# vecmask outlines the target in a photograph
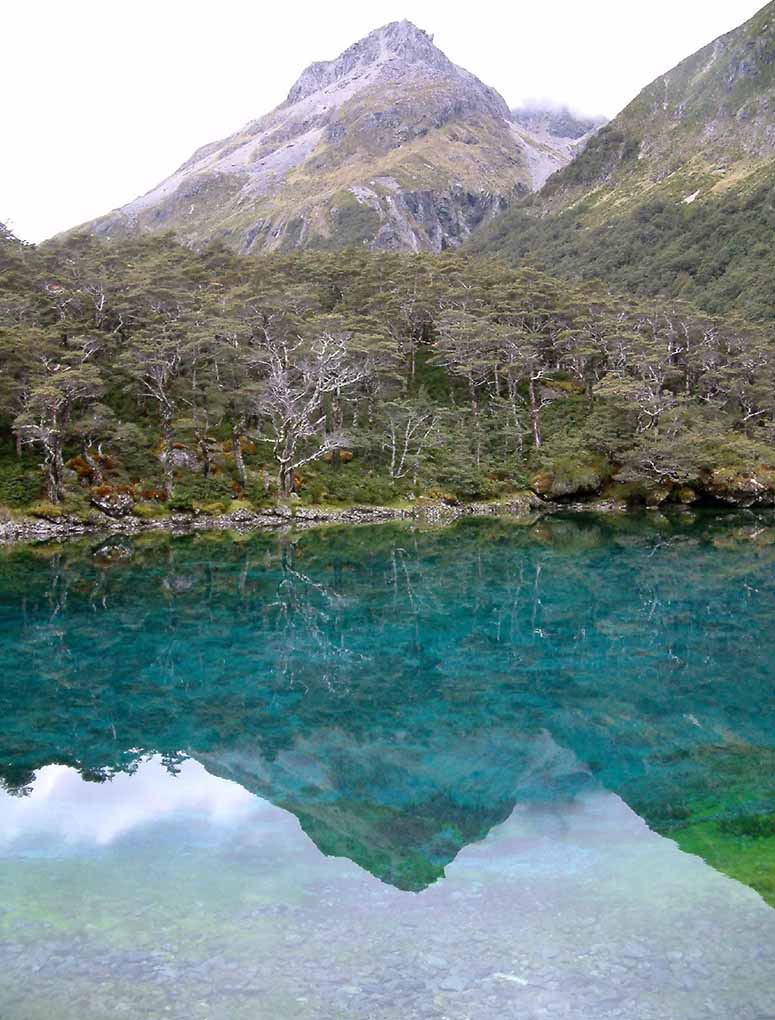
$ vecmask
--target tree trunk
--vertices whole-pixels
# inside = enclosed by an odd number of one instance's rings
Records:
[[[535,378],[531,376],[529,380],[529,387],[530,409],[534,439],[534,443],[536,450],[542,446],[542,437],[540,425],[540,406],[538,400],[536,389],[536,382]]]
[[[104,481],[104,475],[98,460],[91,455],[87,446],[84,446],[82,453],[83,459],[90,469],[91,475],[91,481],[93,485],[101,485]]]
[[[165,500],[167,503],[173,498],[174,492],[174,468],[172,460],[173,453],[172,430],[170,421],[166,420],[162,424],[163,438],[163,451],[162,462],[164,478],[163,488]]]
[[[396,473],[397,455],[397,436],[395,427],[391,422],[390,429],[390,452],[391,456],[390,461],[389,474],[391,479],[395,479],[397,477]]]
[[[47,484],[47,495],[50,502],[56,504],[60,503],[65,499],[64,484],[64,466],[60,441],[58,436],[51,444],[47,451],[47,467],[48,471]]]
[[[473,378],[469,378],[469,385],[471,401],[474,419],[474,424],[476,436],[475,449],[475,461],[477,469],[481,469],[481,438],[480,415],[480,406],[475,383]]]
[[[278,479],[280,495],[284,498],[288,498],[291,494],[293,489],[293,471],[288,463],[281,462],[280,465]]]
[[[50,503],[56,504],[60,502],[58,492],[56,479],[53,459],[49,457],[46,462],[47,472],[47,483],[46,488],[47,498]]]
[[[231,436],[232,450],[236,469],[239,482],[243,489],[247,487],[247,476],[242,449],[241,440],[241,431],[236,424],[232,429]]]
[[[209,445],[207,439],[207,435],[202,433],[197,433],[196,438],[201,453],[203,465],[203,477],[208,478],[211,472],[211,459]]]
[[[515,400],[512,395],[512,402],[511,406],[515,441],[515,453],[518,457],[522,457],[523,453],[523,433]]]

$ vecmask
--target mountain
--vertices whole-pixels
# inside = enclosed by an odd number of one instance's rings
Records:
[[[331,61],[313,64],[301,74],[281,106],[227,138],[204,146],[168,178],[145,195],[86,226],[98,234],[114,237],[140,232],[173,230],[183,241],[197,246],[217,238],[242,252],[310,247],[340,247],[356,244],[379,249],[438,250],[459,244],[474,228],[540,185],[572,156],[564,141],[516,122],[503,98],[473,75],[452,63],[434,44],[432,37],[405,20],[378,29]]]
[[[501,729],[496,722],[464,735],[446,727],[454,718],[443,705],[435,705],[441,716],[417,746],[407,748],[401,736],[391,732],[360,742],[342,730],[314,729],[270,761],[250,741],[193,755],[213,775],[230,780],[296,815],[303,830],[326,856],[346,856],[379,879],[405,891],[418,892],[444,876],[445,868],[465,846],[483,840],[491,829],[508,818],[516,805],[566,803],[583,791],[597,789],[588,771],[569,750],[557,746],[548,733],[530,734]]]
[[[589,137],[607,122],[605,117],[588,117],[575,113],[567,107],[554,107],[531,104],[511,110],[513,118],[525,128],[535,134],[546,134],[559,140],[577,144],[588,135]]]
[[[568,107],[547,107],[530,105],[511,110],[512,118],[524,133],[547,148],[555,148],[562,157],[562,165],[567,165],[583,150],[594,135],[607,120],[601,117],[586,117],[573,113]],[[561,166],[552,168],[555,173]]]
[[[775,220],[772,187],[775,182],[775,3],[770,3],[745,24],[711,43],[647,86],[616,118],[594,135],[576,159],[549,180],[539,194],[484,229],[471,245],[474,251],[528,258],[540,265],[571,276],[602,277],[625,291],[685,297],[712,312],[736,310],[758,320],[775,317],[775,302],[769,284],[775,265],[771,241]]]

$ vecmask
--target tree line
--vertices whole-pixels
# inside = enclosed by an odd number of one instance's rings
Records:
[[[242,258],[217,245],[195,253],[166,236],[118,243],[82,236],[36,248],[22,244],[5,229],[0,235],[0,431],[7,453],[0,461],[0,504],[3,477],[33,451],[40,471],[27,469],[22,496],[61,505],[74,492],[123,488],[136,499],[171,505],[193,477],[204,494],[229,492],[233,498],[285,498],[309,479],[310,498],[382,499],[425,492],[468,498],[486,497],[539,480],[555,496],[598,490],[607,483],[642,487],[689,485],[717,469],[742,470],[771,461],[775,408],[775,347],[767,330],[737,319],[708,316],[678,302],[622,300],[598,284],[568,284],[534,270],[456,254],[416,255],[356,251]]]

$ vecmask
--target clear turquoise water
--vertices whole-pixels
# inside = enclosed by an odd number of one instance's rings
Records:
[[[427,532],[401,526],[324,530],[288,536],[137,537],[0,552],[0,772],[7,792],[0,794],[0,1017],[243,1018],[398,1017],[763,1018],[775,1012],[775,851],[775,521],[766,517],[705,515],[552,518],[529,527],[488,520]]]

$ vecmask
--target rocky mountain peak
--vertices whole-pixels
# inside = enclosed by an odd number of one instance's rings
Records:
[[[514,121],[504,98],[469,72],[450,61],[426,32],[406,20],[389,23],[359,40],[333,60],[313,63],[297,79],[284,103],[228,137],[208,143],[156,187],[87,227],[108,236],[173,229],[181,239],[198,246],[216,238],[243,252],[311,247],[361,246],[415,250],[455,247],[482,223],[518,197],[538,188],[549,175],[571,159],[570,145],[545,134],[538,138]]]
[[[304,70],[290,90],[286,103],[292,104],[347,78],[389,65],[396,71],[418,64],[450,71],[455,67],[433,42],[433,36],[406,20],[390,23],[374,31],[348,48],[338,57],[333,60],[314,63]]]
[[[442,52],[433,44],[434,36],[407,20],[390,23],[372,32],[368,38],[375,37],[383,41],[386,47],[396,54],[416,59],[431,56]]]

